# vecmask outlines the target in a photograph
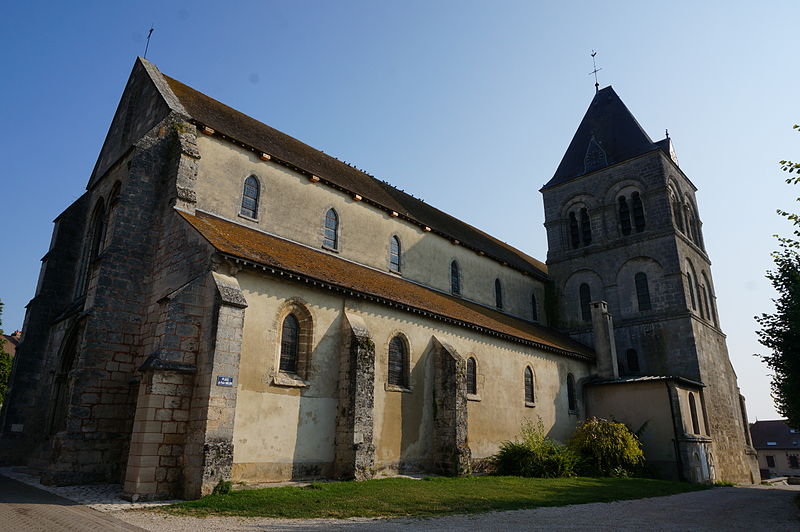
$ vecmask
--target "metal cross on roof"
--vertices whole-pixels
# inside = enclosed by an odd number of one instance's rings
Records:
[[[143,57],[146,59],[147,54],[149,47],[151,36],[154,30],[154,25],[151,24],[151,28],[150,28],[146,38],[146,46]]]
[[[597,77],[597,72],[598,72],[603,69],[601,68],[597,68],[595,60],[595,57],[597,53],[596,51],[592,50],[591,55],[593,62],[593,71],[588,74],[590,75],[594,75],[595,79],[595,84],[596,92],[599,92],[599,83]]]

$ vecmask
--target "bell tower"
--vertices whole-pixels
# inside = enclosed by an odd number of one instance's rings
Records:
[[[594,345],[591,303],[606,300],[613,324],[618,371],[623,380],[649,376],[680,377],[704,383],[701,408],[708,413],[709,427],[704,432],[712,439],[720,478],[750,483],[752,467],[757,469],[750,456],[747,420],[716,310],[716,297],[695,196],[696,188],[679,166],[670,137],[654,142],[643,129],[610,85],[597,91],[553,177],[542,189],[548,244],[548,269],[553,282],[557,315],[550,318],[560,328],[587,345]]]

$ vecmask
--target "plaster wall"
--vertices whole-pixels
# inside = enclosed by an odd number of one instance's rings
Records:
[[[281,165],[261,160],[253,153],[217,138],[201,135],[196,139],[202,156],[198,163],[198,175],[196,184],[197,208],[257,229],[336,254],[345,259],[388,272],[390,238],[395,234],[401,242],[401,276],[421,284],[450,293],[450,262],[455,259],[460,265],[462,297],[491,307],[495,306],[494,282],[497,277],[502,282],[504,311],[524,319],[532,320],[531,294],[536,293],[539,321],[546,324],[544,287],[541,282],[445,239],[422,229],[321,183],[311,183],[306,177]],[[257,220],[240,216],[240,210],[244,180],[252,174],[260,181],[261,191]],[[339,245],[336,251],[322,247],[325,215],[329,208],[334,208],[339,216]]]
[[[800,477],[800,468],[792,468],[789,460],[789,456],[795,456],[800,461],[800,449],[757,449],[759,469],[768,473],[765,478],[771,478],[781,476]],[[767,461],[767,456],[773,457],[774,461],[774,467],[770,467]]]
[[[478,365],[480,401],[469,401],[468,442],[474,459],[485,457],[495,452],[500,442],[518,436],[523,419],[534,421],[540,416],[551,436],[563,440],[570,435],[579,416],[567,413],[566,374],[572,372],[577,382],[589,375],[591,367],[588,363],[482,335],[429,319],[361,300],[346,298],[300,284],[244,270],[236,275],[248,304],[245,315],[234,438],[233,480],[264,481],[328,475],[334,459],[335,424],[338,406],[337,392],[343,311],[362,318],[375,345],[376,361],[374,407],[375,470],[378,474],[430,470],[434,440],[434,337],[452,346],[462,357],[475,356]],[[274,383],[278,365],[280,322],[288,301],[301,302],[310,313],[313,323],[311,359],[305,387],[288,386]],[[409,347],[409,389],[401,391],[387,384],[388,343],[397,334],[403,334]],[[523,371],[528,363],[536,374],[536,407],[525,407]]]

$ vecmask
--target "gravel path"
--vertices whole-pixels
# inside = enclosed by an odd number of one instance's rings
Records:
[[[113,516],[150,531],[271,531],[278,530],[301,531],[336,530],[391,531],[425,530],[448,531],[501,529],[516,530],[612,530],[685,531],[800,531],[800,511],[794,499],[800,494],[800,486],[750,487],[719,488],[664,497],[609,503],[597,503],[550,508],[428,518],[323,520],[284,520],[265,518],[210,518],[174,517],[148,511],[112,512]]]

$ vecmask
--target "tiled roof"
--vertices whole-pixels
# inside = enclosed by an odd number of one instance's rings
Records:
[[[554,186],[603,167],[612,165],[657,149],[662,146],[653,142],[610,85],[596,93],[553,177],[542,189]],[[589,169],[586,165],[587,153],[592,145],[596,159]]]
[[[768,420],[766,421],[758,421],[750,425],[750,430],[753,447],[757,449],[796,449],[800,451],[800,430],[792,432],[785,420]]]
[[[236,258],[245,260],[277,274],[288,274],[318,285],[411,311],[421,313],[468,328],[481,330],[485,333],[579,358],[593,359],[594,355],[591,349],[552,329],[524,321],[459,298],[427,288],[392,274],[381,272],[302,245],[255,230],[199,211],[194,215],[179,211],[181,215],[221,253]]]
[[[389,210],[395,211],[456,240],[514,268],[545,279],[547,266],[540,261],[464,222],[408,194],[298,140],[242,113],[176,80],[164,75],[171,89],[191,118],[215,131],[305,171],[349,192],[354,193]]]

